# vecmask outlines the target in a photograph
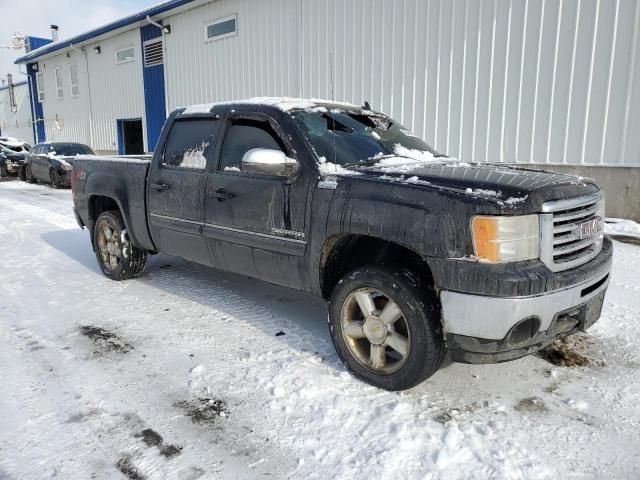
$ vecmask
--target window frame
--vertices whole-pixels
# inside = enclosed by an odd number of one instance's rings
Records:
[[[63,100],[64,98],[64,89],[63,80],[61,72],[61,67],[55,67],[54,70],[54,77],[56,88],[56,96],[58,100]]]
[[[158,166],[161,169],[166,169],[197,173],[203,173],[207,171],[210,164],[216,157],[219,146],[218,141],[220,137],[220,131],[225,127],[218,124],[215,132],[213,138],[215,142],[214,148],[209,150],[209,155],[205,157],[205,164],[203,168],[196,168],[172,165],[165,162],[165,156],[171,135],[177,123],[181,123],[191,121],[207,121],[220,122],[220,116],[216,114],[208,114],[206,115],[201,115],[185,117],[179,117],[175,118],[167,135],[162,149],[162,153],[159,159]]]
[[[36,87],[38,99],[39,103],[44,103],[45,99],[45,95],[44,74],[43,72],[37,72],[36,77]]]
[[[224,145],[230,130],[235,122],[242,120],[252,120],[268,123],[271,128],[285,147],[284,153],[287,157],[295,160],[301,164],[291,143],[277,122],[270,116],[264,113],[236,111],[227,115],[222,130],[221,128],[220,139],[217,146],[215,163],[212,170],[217,174],[248,177],[257,179],[276,180],[286,182],[285,178],[275,175],[264,175],[245,172],[241,167],[239,171],[221,169]],[[302,170],[302,164],[299,169]]]
[[[79,89],[79,82],[77,65],[75,61],[68,64],[70,84],[70,97],[74,98],[78,97],[80,92]],[[74,84],[73,80],[72,67],[76,68],[75,69],[76,82]],[[74,95],[74,88],[76,89],[76,93]]]
[[[129,46],[119,48],[115,50],[114,51],[114,55],[115,63],[116,65],[120,65],[133,62],[135,59],[135,50],[134,45],[127,45]],[[131,57],[124,60],[119,60],[118,57],[118,53],[126,51],[130,49],[132,53]]]
[[[205,43],[213,42],[238,35],[238,24],[237,13],[224,17],[208,21],[204,23],[204,39]],[[233,32],[218,35],[210,37],[208,35],[208,27],[222,23],[230,20],[234,20],[234,28]]]

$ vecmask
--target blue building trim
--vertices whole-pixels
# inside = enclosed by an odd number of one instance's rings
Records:
[[[147,139],[147,151],[151,152],[154,151],[161,132],[162,127],[166,119],[165,89],[164,72],[164,64],[157,65],[149,67],[144,67],[144,58],[142,62],[143,73],[144,95]],[[153,25],[147,25],[140,28],[142,50],[144,53],[144,42],[160,37],[162,34],[161,29]]]
[[[16,59],[15,63],[18,64],[30,62],[44,55],[63,49],[72,45],[76,45],[96,37],[135,23],[140,22],[145,20],[147,16],[154,16],[193,2],[195,0],[169,0],[110,23],[98,28],[91,30],[68,39],[58,41],[41,47],[31,51],[25,55]]]
[[[27,74],[29,78],[29,90],[31,110],[33,136],[35,144],[46,141],[46,133],[43,110],[43,106],[38,97],[37,86],[37,76],[36,63],[29,63],[27,66]],[[52,42],[52,40],[38,37],[27,36],[27,40],[30,50],[36,49]]]

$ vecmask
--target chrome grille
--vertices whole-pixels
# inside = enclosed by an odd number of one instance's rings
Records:
[[[552,271],[563,271],[583,264],[596,257],[602,248],[603,240],[604,216],[604,200],[601,193],[591,195],[547,202],[543,204],[543,212],[540,216],[540,233],[541,237],[540,248],[540,258]],[[583,238],[583,228],[590,228],[598,226],[597,231],[591,236]]]

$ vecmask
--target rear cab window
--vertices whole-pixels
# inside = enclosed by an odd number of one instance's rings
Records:
[[[219,121],[214,118],[186,118],[175,121],[168,136],[161,162],[162,167],[196,170],[204,170],[209,156],[215,150],[215,142]]]

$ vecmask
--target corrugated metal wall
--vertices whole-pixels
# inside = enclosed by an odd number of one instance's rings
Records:
[[[168,106],[170,110],[183,105],[267,95],[274,96],[300,96],[300,56],[299,52],[300,0],[220,0],[166,19],[164,23],[171,23],[172,33],[166,36],[165,72]],[[237,13],[238,19],[237,36],[205,43],[204,24],[222,17]]]
[[[100,151],[117,151],[116,119],[129,118],[144,118],[144,107],[142,77],[142,61],[139,31],[136,29],[102,41],[84,46],[84,53],[69,48],[66,52],[39,61],[40,71],[44,74],[45,84],[45,99],[43,107],[46,130],[47,141],[73,141],[85,143]],[[129,46],[134,46],[134,58],[132,62],[116,65],[115,60],[115,50]],[[79,96],[71,97],[70,77],[68,64],[72,62],[76,62],[79,84]],[[64,94],[64,100],[57,99],[55,73],[55,67],[59,67],[62,75]],[[100,46],[101,53],[97,54],[94,50],[94,46]]]
[[[258,95],[282,95],[331,98],[330,63],[333,58],[334,99],[360,103],[364,100],[397,118],[440,150],[463,160],[598,165],[640,165],[640,101],[640,1],[634,0],[270,0],[221,0],[169,18],[173,33],[167,37],[166,73],[169,108],[191,103],[232,99]],[[204,22],[235,13],[238,17],[238,36],[208,43],[204,41]]]
[[[33,131],[32,127],[28,84],[25,83],[14,86],[14,95],[17,108],[16,112],[12,112],[9,92],[9,88],[0,88],[0,136],[5,136],[16,137],[33,145]]]

